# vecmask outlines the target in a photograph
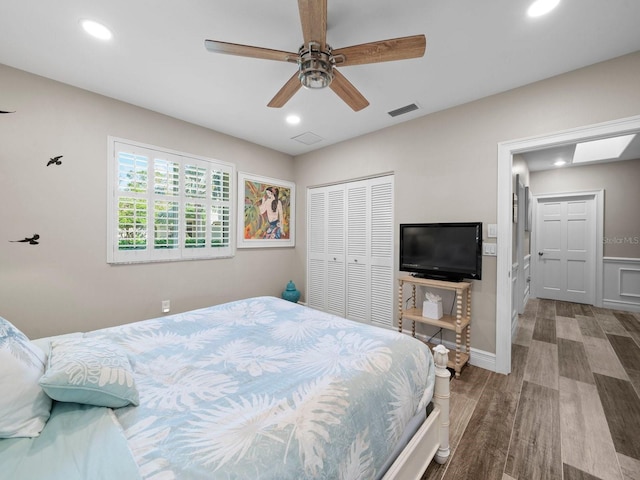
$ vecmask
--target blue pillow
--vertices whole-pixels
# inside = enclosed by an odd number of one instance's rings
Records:
[[[42,390],[37,381],[45,371],[45,355],[19,330],[5,319],[0,318],[0,438],[27,437],[37,437],[44,427],[50,415],[51,405],[51,400]]]
[[[69,339],[52,340],[47,369],[38,383],[48,396],[57,401],[78,403],[115,408],[122,407],[130,404],[139,405],[139,398],[131,365],[125,351],[115,344],[96,339],[84,338],[73,338]]]

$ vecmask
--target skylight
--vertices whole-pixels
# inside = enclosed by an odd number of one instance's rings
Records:
[[[580,143],[577,143],[572,163],[574,164],[600,161],[619,158],[637,134],[626,135]]]

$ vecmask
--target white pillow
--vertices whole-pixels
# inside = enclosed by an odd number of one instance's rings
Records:
[[[51,400],[44,392],[38,382],[45,370],[45,356],[42,351],[33,345],[25,335],[5,319],[0,318],[0,387],[2,391],[0,398],[0,438],[25,437],[33,437],[38,436],[44,427],[49,417],[51,408]]]

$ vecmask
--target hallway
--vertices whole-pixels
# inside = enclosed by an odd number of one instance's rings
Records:
[[[442,479],[535,480],[541,479],[578,480],[607,479],[640,479],[640,338],[640,314],[610,310],[558,301],[529,300],[525,313],[521,315],[512,348],[512,374],[505,376],[469,365],[451,384],[451,440],[452,456],[446,465],[430,464],[422,480]]]

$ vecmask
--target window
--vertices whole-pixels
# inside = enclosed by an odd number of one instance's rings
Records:
[[[107,263],[125,263],[229,257],[234,254],[230,234],[232,230],[232,179],[235,171],[232,165],[214,160],[166,150],[161,148],[109,137],[108,240]]]

